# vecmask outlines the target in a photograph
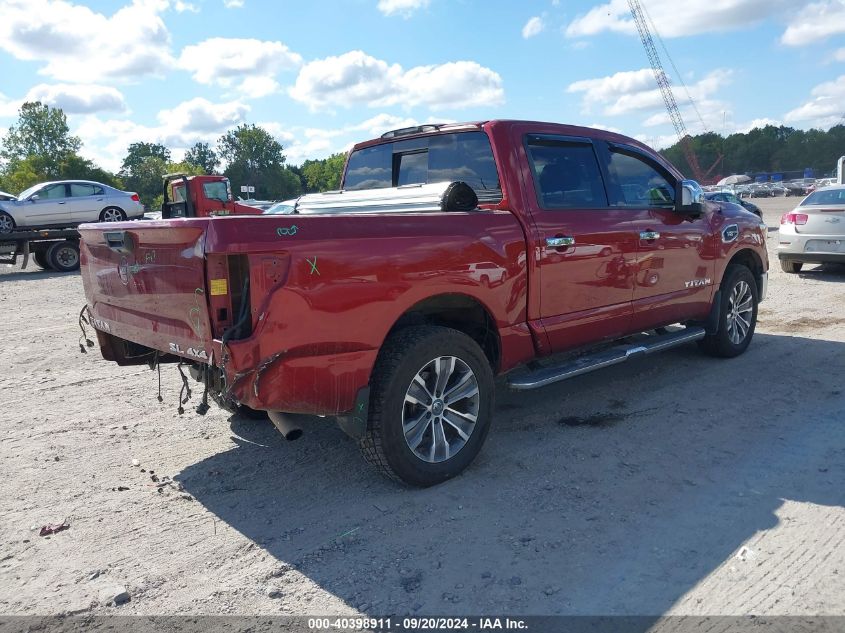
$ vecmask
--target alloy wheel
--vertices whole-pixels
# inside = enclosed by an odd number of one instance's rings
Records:
[[[461,359],[453,356],[441,356],[429,362],[417,372],[406,392],[402,416],[402,429],[407,444],[417,457],[428,463],[443,462],[453,457],[464,447],[474,431],[478,418],[480,402],[479,383],[472,369]]]
[[[746,281],[740,280],[733,288],[730,295],[727,316],[727,326],[729,339],[735,345],[739,345],[747,336],[751,326],[754,306],[753,294],[749,285]]]

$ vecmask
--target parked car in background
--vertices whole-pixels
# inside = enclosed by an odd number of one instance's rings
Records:
[[[730,191],[717,191],[704,193],[707,200],[718,202],[727,202],[739,205],[755,214],[762,219],[762,212],[758,206],[746,200],[743,200]]]
[[[298,198],[277,202],[262,212],[265,215],[284,215],[296,213],[296,205]]]
[[[17,196],[14,195],[6,192],[0,191],[0,201],[16,200]]]
[[[837,185],[816,190],[805,198],[793,211],[783,215],[781,219],[778,244],[778,256],[782,270],[788,273],[799,273],[804,263],[821,263],[836,262],[845,263],[845,185]]]
[[[8,233],[17,228],[46,228],[71,227],[86,222],[99,221],[114,222],[143,217],[144,210],[137,193],[124,191],[93,181],[74,180],[40,183],[20,193],[16,200],[0,201],[0,233]]]

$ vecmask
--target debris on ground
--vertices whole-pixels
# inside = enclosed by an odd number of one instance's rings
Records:
[[[107,586],[100,591],[100,602],[105,605],[109,606],[110,605],[118,606],[130,601],[130,595],[125,587],[120,585]]]
[[[70,525],[67,521],[62,521],[64,522],[53,524],[48,524],[41,527],[39,531],[39,536],[46,536],[54,534],[69,529]]]

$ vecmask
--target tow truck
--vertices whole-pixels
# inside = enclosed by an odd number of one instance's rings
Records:
[[[161,214],[162,219],[168,219],[186,217],[199,217],[233,215],[247,215],[262,214],[258,208],[236,202],[233,198],[229,178],[217,175],[196,175],[192,176],[182,173],[174,173],[163,176],[164,187]]]

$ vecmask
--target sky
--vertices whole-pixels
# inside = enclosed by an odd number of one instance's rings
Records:
[[[296,0],[0,0],[0,135],[15,123],[21,102],[36,100],[64,109],[72,132],[83,140],[83,155],[110,170],[118,170],[129,143],[141,141],[165,143],[177,159],[197,140],[213,144],[225,131],[245,122],[263,126],[283,144],[289,164],[328,156],[391,129],[426,123],[516,118],[596,126],[617,131],[661,149],[677,140],[625,0],[594,2],[583,0]],[[684,0],[640,0],[660,37],[655,39],[689,133],[729,133],[771,123],[806,129],[845,123],[845,0]]]

